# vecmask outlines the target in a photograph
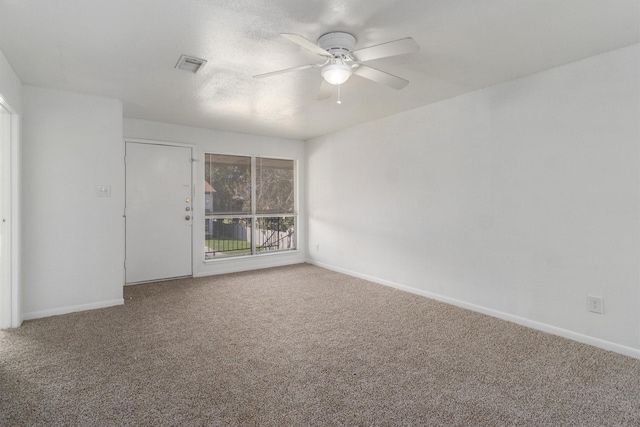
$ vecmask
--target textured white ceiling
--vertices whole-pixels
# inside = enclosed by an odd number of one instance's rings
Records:
[[[305,139],[413,108],[639,42],[640,38],[640,1],[634,0],[249,0],[0,0],[0,48],[24,84],[46,87],[122,99],[126,117],[257,134]],[[295,66],[321,62],[321,58],[278,35],[283,32],[299,34],[315,42],[323,33],[342,30],[357,36],[357,49],[405,37],[413,37],[421,48],[421,52],[368,62],[372,66],[411,80],[407,87],[399,91],[353,76],[342,88],[342,104],[316,100],[321,81],[319,68],[254,80],[252,75]],[[206,66],[195,75],[173,68],[182,53],[208,59]]]

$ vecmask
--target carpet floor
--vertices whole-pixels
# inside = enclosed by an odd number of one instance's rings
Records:
[[[124,287],[125,305],[24,322],[22,328],[0,331],[0,426],[81,426],[124,425],[175,426],[262,425],[266,426],[361,425],[408,426],[640,426],[640,361],[419,296],[305,264],[265,270]]]

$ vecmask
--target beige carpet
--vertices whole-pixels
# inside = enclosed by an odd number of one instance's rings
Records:
[[[0,331],[0,426],[62,425],[172,425],[176,426],[205,425],[413,425],[640,426],[640,361],[413,295],[308,265],[301,265],[221,276],[125,287],[126,305],[26,322],[20,329]]]

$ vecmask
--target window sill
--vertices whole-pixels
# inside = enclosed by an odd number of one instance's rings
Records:
[[[290,255],[300,255],[301,251],[298,249],[291,249],[293,250],[279,251],[269,252],[252,255],[249,254],[236,256],[222,257],[221,258],[202,260],[203,264],[211,264],[227,262],[234,261],[247,261],[253,259],[258,259],[268,257]]]

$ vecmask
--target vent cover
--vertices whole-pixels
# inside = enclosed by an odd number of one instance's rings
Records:
[[[197,73],[207,62],[207,61],[203,59],[185,55],[182,55],[176,65],[175,68],[193,73]]]

